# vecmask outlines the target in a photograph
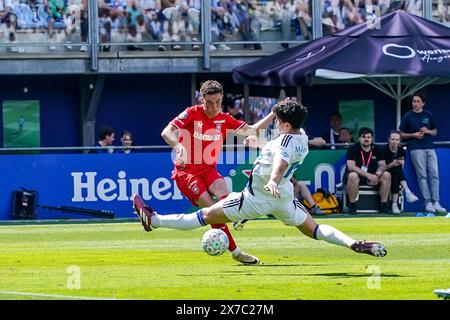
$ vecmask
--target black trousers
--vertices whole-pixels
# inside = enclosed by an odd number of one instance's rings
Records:
[[[406,180],[406,178],[404,174],[402,166],[398,166],[390,169],[388,171],[391,175],[391,193],[396,194],[398,194],[400,189],[400,182],[404,180]]]

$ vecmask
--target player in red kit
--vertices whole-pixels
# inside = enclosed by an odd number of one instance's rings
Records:
[[[272,121],[274,116],[272,112],[254,125],[249,125],[242,121],[237,120],[227,113],[222,112],[223,87],[218,81],[209,80],[201,85],[202,104],[187,108],[167,125],[161,134],[166,143],[174,148],[176,154],[174,171],[172,176],[181,192],[189,199],[194,206],[201,207],[208,207],[214,204],[213,196],[218,200],[227,196],[230,192],[223,177],[217,171],[216,162],[227,134],[231,131],[238,134],[249,135],[260,129],[266,128]],[[236,244],[226,224],[213,224],[212,228],[220,228],[228,235],[230,242],[229,249],[232,255],[233,259],[247,265],[254,265],[259,264],[259,259],[240,250]]]

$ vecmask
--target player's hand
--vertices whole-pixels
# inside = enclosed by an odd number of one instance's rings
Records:
[[[396,166],[400,166],[401,164],[400,160],[396,159],[392,161],[394,167],[395,166],[396,168]]]
[[[252,135],[245,137],[243,144],[246,146],[254,148],[258,148],[258,140],[257,136],[253,135]]]
[[[175,153],[175,158],[174,163],[177,165],[184,166],[187,160],[187,152],[184,146],[180,143],[174,147]]]
[[[368,181],[369,181],[369,185],[378,185],[379,181],[379,179],[377,175],[371,174],[369,173],[367,177]]]
[[[277,187],[271,184],[266,184],[264,187],[265,190],[271,193],[273,197],[278,198],[280,198],[281,195]]]

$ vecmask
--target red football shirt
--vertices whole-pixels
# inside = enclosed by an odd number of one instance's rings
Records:
[[[176,169],[191,172],[199,171],[208,166],[216,166],[219,153],[228,132],[237,130],[244,126],[245,122],[237,120],[227,113],[221,112],[213,118],[209,118],[205,113],[202,105],[195,105],[186,109],[169,123],[173,125],[180,130],[179,142],[183,144],[187,151],[186,161],[183,167],[176,165]]]

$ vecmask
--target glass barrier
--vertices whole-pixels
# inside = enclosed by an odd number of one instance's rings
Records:
[[[172,51],[189,50],[200,51],[201,0],[123,0],[99,0],[99,27],[101,47],[101,51],[110,51],[112,44],[123,44],[126,51],[144,51],[144,44],[149,46],[146,50]]]
[[[431,17],[433,21],[439,22],[449,27],[450,27],[450,0],[432,0],[432,6]]]
[[[322,24],[323,36],[339,31],[357,24],[364,23],[371,17],[371,12],[368,11],[372,8],[372,12],[379,13],[381,16],[398,9],[404,10],[416,15],[421,16],[423,11],[422,6],[422,0],[404,0],[400,1],[396,0],[392,1],[388,0],[321,0]]]
[[[0,0],[0,44],[3,44],[0,50],[11,53],[56,52],[72,51],[77,49],[81,51],[87,51],[88,24],[87,13],[87,0]]]
[[[211,1],[211,31],[212,41],[218,43],[218,45],[211,45],[211,50],[229,50],[236,46],[229,43],[245,41],[250,43],[244,44],[237,44],[238,48],[261,50],[265,46],[274,46],[274,48],[289,48],[290,42],[311,40],[312,27],[311,8],[309,0],[275,0],[271,1],[267,0],[227,0],[223,1]],[[274,42],[270,44],[266,44],[266,42]]]
[[[147,51],[183,51],[199,51],[202,47],[202,29],[211,33],[211,41],[210,50],[251,49],[272,49],[277,50],[297,45],[312,39],[312,0],[108,0],[92,0],[98,2],[98,30],[100,51]],[[0,52],[19,53],[39,53],[88,51],[88,0],[0,0]],[[320,0],[320,16],[316,19],[321,19],[323,35],[330,34],[357,24],[364,23],[370,15],[367,11],[370,6],[377,6],[381,16],[399,8],[422,17],[423,9],[422,0]],[[449,0],[430,0],[432,5],[432,19],[450,26]],[[202,28],[202,8],[207,4],[211,6],[211,24]]]

